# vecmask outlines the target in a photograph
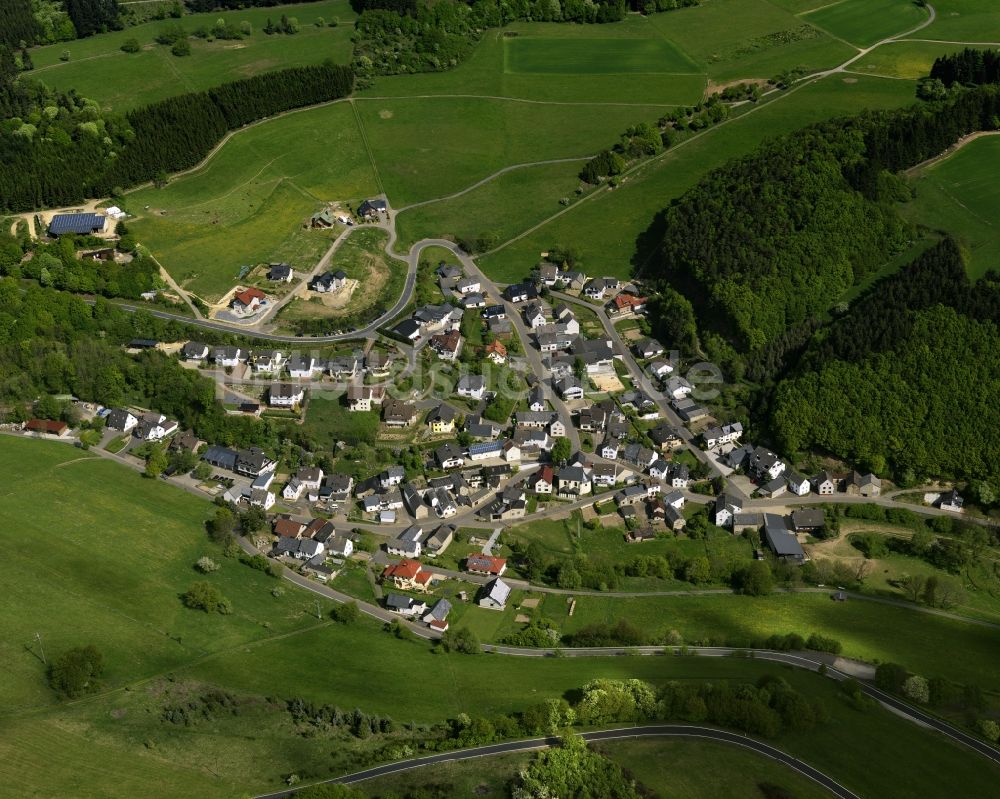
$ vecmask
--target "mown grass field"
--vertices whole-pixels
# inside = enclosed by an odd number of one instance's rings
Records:
[[[183,287],[211,301],[233,287],[241,265],[284,260],[299,272],[309,272],[330,244],[331,232],[305,230],[310,216],[333,200],[353,209],[361,199],[377,192],[377,183],[349,103],[342,102],[293,113],[235,133],[207,163],[195,172],[174,179],[163,189],[148,188],[128,194],[122,206],[139,217],[128,225]]]
[[[79,93],[117,111],[123,111],[181,93],[202,90],[221,83],[276,69],[320,63],[329,57],[339,63],[349,63],[352,50],[351,36],[356,15],[346,0],[323,0],[317,3],[194,14],[175,20],[156,21],[93,37],[35,48],[30,52],[36,68],[29,76],[59,90],[76,89]],[[251,36],[241,40],[215,40],[191,39],[192,54],[188,57],[175,57],[168,46],[157,44],[154,40],[161,31],[177,23],[190,33],[201,27],[211,28],[219,18],[237,26],[245,20],[254,28]],[[277,21],[283,13],[299,19],[300,31],[293,35],[266,35],[263,30],[269,17]],[[119,48],[128,39],[136,39],[142,48],[139,53],[127,54]],[[318,28],[314,23],[320,16],[329,24]],[[70,51],[70,61],[59,60],[65,50]],[[341,23],[336,27],[328,27],[335,18]]]
[[[919,7],[911,0],[842,0],[802,15],[806,21],[860,48],[867,47],[890,36],[912,29],[928,18],[928,11]]]
[[[312,601],[301,595],[270,596],[275,580],[226,558],[207,540],[202,523],[211,513],[211,505],[158,482],[150,480],[105,459],[65,445],[4,437],[0,443],[0,470],[5,476],[5,499],[0,504],[0,531],[7,553],[0,568],[7,591],[3,612],[5,633],[0,643],[5,678],[0,688],[0,712],[48,706],[53,702],[35,639],[40,633],[46,654],[50,658],[71,647],[93,643],[103,652],[107,666],[104,682],[108,688],[161,673],[205,655],[315,625],[316,620],[305,613]],[[234,611],[230,617],[185,609],[178,596],[199,579],[208,579],[232,600]],[[203,555],[211,555],[223,568],[208,577],[198,575],[193,564]]]
[[[914,101],[914,84],[908,81],[849,76],[830,76],[774,96],[673,149],[629,176],[614,191],[601,191],[582,201],[557,218],[479,261],[482,268],[493,277],[521,274],[552,246],[571,246],[579,253],[583,268],[624,277],[652,262],[663,231],[655,225],[656,216],[670,201],[695,184],[706,172],[731,158],[748,153],[765,138],[776,136],[833,116],[852,113],[864,108],[891,108],[909,105]]]
[[[919,38],[968,42],[995,41],[995,36],[986,34],[1000,30],[1000,6],[992,0],[937,0],[931,3],[937,12],[937,17],[931,25],[919,32]]]
[[[605,107],[598,113],[584,105],[556,106],[477,97],[428,97],[420,98],[389,98],[356,103],[365,134],[391,205],[398,209],[411,203],[442,197],[466,188],[505,167],[554,159],[588,157],[616,142],[626,128],[639,121],[657,119],[666,109],[661,104],[642,107]],[[419,80],[414,82],[414,91],[418,91]]]
[[[635,75],[665,73],[697,73],[697,66],[679,50],[666,41],[658,39],[590,38],[567,38],[520,36],[504,39],[504,54],[505,72],[536,74],[602,74]]]
[[[912,221],[931,229],[947,231],[958,238],[966,249],[968,259],[967,268],[971,277],[978,278],[991,269],[1000,269],[1000,223],[998,219],[1000,204],[1000,136],[985,136],[967,144],[952,155],[921,170],[913,180],[917,198],[901,207],[902,213]]]

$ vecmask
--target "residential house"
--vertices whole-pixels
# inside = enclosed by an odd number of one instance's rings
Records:
[[[651,362],[647,367],[648,374],[654,379],[661,380],[674,371],[673,365],[663,359],[658,359]]]
[[[436,270],[437,275],[441,278],[448,280],[456,279],[462,277],[462,270],[458,265],[445,263],[441,262]]]
[[[732,532],[736,535],[740,534],[748,530],[756,531],[763,527],[764,521],[764,514],[757,512],[740,512],[733,514],[732,525]]]
[[[655,540],[657,536],[656,532],[649,526],[644,528],[636,528],[629,531],[626,535],[626,540],[630,543],[640,543]],[[634,515],[634,508],[629,508],[626,510],[632,510]]]
[[[385,390],[384,386],[374,386],[352,385],[348,387],[347,394],[348,410],[354,412],[362,412],[372,410],[373,404],[381,405],[385,395]]]
[[[591,473],[592,482],[595,486],[602,487],[612,487],[617,483],[619,474],[618,467],[614,464],[608,464],[598,463],[593,466]]]
[[[387,353],[372,348],[364,357],[364,370],[368,373],[374,376],[387,376],[390,372],[391,360],[391,356]]]
[[[405,470],[403,466],[399,465],[392,465],[378,475],[379,486],[383,489],[388,489],[400,485],[405,478]]]
[[[329,208],[326,208],[312,215],[310,219],[310,226],[313,228],[327,229],[333,227],[336,221],[333,211]]]
[[[470,437],[475,438],[492,439],[497,437],[501,430],[501,426],[497,423],[478,415],[467,415],[464,424],[464,430]]]
[[[392,330],[394,334],[405,341],[414,342],[421,338],[422,328],[419,322],[414,319],[406,319],[399,322]]]
[[[507,359],[507,348],[500,340],[494,340],[486,345],[485,352],[486,356],[493,362],[498,365],[502,365],[506,363]]]
[[[286,367],[291,377],[299,379],[311,379],[317,371],[322,371],[322,367],[318,365],[316,359],[310,355],[304,355],[297,353],[293,353],[286,362]]]
[[[453,524],[440,524],[434,531],[423,543],[425,552],[428,556],[433,557],[442,554],[452,542],[457,529]]]
[[[494,318],[487,321],[487,327],[490,334],[495,338],[507,341],[513,338],[514,330],[512,323],[506,319],[496,319]]]
[[[872,473],[863,475],[857,471],[853,471],[847,483],[846,489],[848,494],[857,495],[874,498],[880,496],[881,490],[881,480]]]
[[[281,282],[288,283],[292,281],[294,274],[290,265],[286,263],[273,263],[269,265],[269,270],[267,276],[268,280],[274,282]]]
[[[552,442],[546,430],[517,427],[514,432],[513,441],[516,446],[519,447],[522,453],[535,454],[541,450],[547,451],[551,449]]]
[[[422,616],[427,613],[428,607],[425,601],[413,598],[409,596],[395,593],[389,593],[385,601],[386,608],[391,611],[408,618],[412,618]]]
[[[648,435],[660,452],[664,452],[676,449],[683,445],[683,441],[677,432],[676,429],[669,425],[664,423],[648,431]]]
[[[584,390],[580,381],[577,377],[571,375],[555,381],[554,387],[563,399],[567,401],[583,399],[584,394]]]
[[[555,438],[564,437],[566,436],[567,432],[565,423],[557,416],[555,416],[549,426],[548,431],[551,436]]]
[[[823,471],[812,478],[812,485],[814,490],[821,495],[833,495],[837,490],[839,481],[836,481],[827,471]]]
[[[265,293],[256,287],[251,287],[235,293],[230,303],[230,307],[234,313],[240,316],[250,315],[256,313],[264,303],[266,299]]]
[[[466,560],[466,568],[470,573],[475,574],[494,577],[500,577],[505,573],[507,566],[506,559],[487,554],[474,553],[469,555]]]
[[[260,508],[265,511],[269,510],[274,504],[276,500],[275,494],[265,489],[257,488],[251,490],[249,498],[249,505]]]
[[[106,418],[106,427],[115,430],[125,433],[132,431],[138,424],[139,420],[137,416],[125,409],[112,409]]]
[[[745,467],[750,475],[759,480],[773,480],[780,476],[785,470],[786,466],[775,453],[763,447],[757,447],[751,454]]]
[[[723,494],[717,498],[714,509],[714,514],[713,523],[719,527],[731,527],[735,513],[739,513],[743,510],[741,501],[731,495]]]
[[[497,319],[502,320],[506,319],[506,310],[505,306],[501,304],[491,305],[484,308],[481,313],[481,317],[486,320],[490,320]]]
[[[640,313],[645,310],[648,298],[630,293],[622,292],[616,296],[604,306],[609,317],[615,318],[628,316]]]
[[[689,398],[686,398],[673,401],[674,407],[679,416],[685,421],[691,423],[710,416],[707,409]]]
[[[447,599],[441,598],[433,605],[427,613],[423,615],[423,621],[439,632],[445,632],[448,629],[447,618],[451,611],[452,605]]]
[[[473,293],[464,294],[460,299],[460,304],[463,309],[478,309],[486,307],[486,298],[484,294],[477,292],[471,292]]]
[[[447,333],[435,335],[431,337],[429,344],[430,348],[436,352],[439,359],[450,361],[455,361],[458,357],[462,347],[463,341],[458,331],[451,331]]]
[[[589,298],[595,300],[602,300],[607,292],[607,284],[603,278],[596,278],[589,281],[585,286],[583,290],[584,295]]]
[[[283,517],[279,517],[274,520],[272,527],[273,532],[276,536],[291,539],[299,539],[305,529],[306,525],[296,519]]]
[[[541,306],[536,303],[533,303],[526,306],[523,311],[524,320],[531,329],[536,329],[546,324],[548,320]]]
[[[334,535],[327,543],[327,549],[333,556],[344,558],[350,557],[354,551],[354,543],[351,538],[341,535]]]
[[[937,506],[942,510],[956,513],[960,513],[964,512],[964,500],[959,494],[955,488],[941,494],[937,502]]]
[[[233,471],[246,476],[257,477],[265,473],[274,471],[277,462],[267,457],[262,449],[254,447],[244,450],[240,450],[236,455]]]
[[[458,293],[464,295],[480,292],[481,288],[480,280],[471,277],[467,277],[457,281],[455,288]]]
[[[212,351],[212,359],[215,364],[227,368],[235,368],[244,358],[243,352],[240,347],[232,346],[215,347]]]
[[[642,485],[629,485],[614,495],[615,501],[619,507],[628,507],[645,501],[649,495],[646,487]]]
[[[557,481],[558,493],[580,496],[590,494],[592,490],[592,484],[588,471],[580,466],[566,466],[559,470],[556,477]]]
[[[555,487],[555,476],[554,469],[548,465],[544,465],[529,477],[527,483],[530,488],[535,494],[548,495],[552,493]]]
[[[195,454],[203,442],[193,432],[189,430],[174,436],[170,443],[169,449],[173,451],[190,453]]]
[[[235,472],[238,453],[234,450],[224,447],[214,445],[207,448],[201,459],[215,467]]]
[[[734,422],[720,426],[715,426],[707,428],[702,434],[703,441],[707,449],[712,449],[718,446],[739,440],[743,433],[743,425],[739,422]]]
[[[427,518],[429,514],[429,507],[423,500],[423,498],[412,484],[408,483],[401,487],[401,496],[404,505],[409,514],[417,520]]]
[[[435,457],[439,466],[443,469],[449,469],[463,466],[465,461],[460,447],[452,442],[448,442],[438,447],[435,451]]]
[[[136,426],[132,431],[133,436],[143,441],[159,441],[178,430],[178,423],[173,420],[168,420],[166,416],[155,412],[148,412],[142,414]]]
[[[366,200],[360,204],[357,211],[357,215],[361,218],[366,220],[377,219],[381,216],[388,214],[388,206],[385,199],[375,198]]]
[[[686,520],[682,513],[674,505],[667,505],[665,509],[664,520],[665,525],[670,529],[677,531],[683,530],[686,525]]]
[[[456,413],[453,407],[443,403],[430,411],[427,417],[426,422],[433,434],[442,434],[454,432]]]
[[[250,356],[249,361],[255,374],[276,374],[280,372],[285,361],[284,356],[280,351],[266,350],[252,352]]]
[[[650,477],[661,480],[666,478],[670,471],[671,465],[668,461],[661,459],[656,459],[649,467],[649,473]]]
[[[586,408],[580,411],[578,419],[579,426],[582,431],[593,432],[598,432],[605,429],[607,421],[607,415],[605,410],[598,405],[593,405],[589,408]]]
[[[675,400],[679,400],[689,396],[693,390],[693,386],[686,378],[676,375],[671,375],[665,382],[664,388],[665,393]]]
[[[797,496],[804,496],[810,493],[811,489],[810,480],[795,472],[790,471],[785,474],[789,492]]]
[[[383,421],[387,427],[392,427],[397,428],[408,427],[415,422],[417,414],[417,409],[415,404],[410,402],[389,398],[384,401],[382,409],[383,417]]]
[[[523,302],[537,298],[537,291],[533,285],[526,283],[508,285],[502,292],[504,299],[512,303],[518,303]]]
[[[686,489],[690,481],[690,472],[689,468],[686,464],[678,463],[672,463],[666,479],[670,484],[672,488],[679,489]]]
[[[545,326],[545,333],[541,327],[536,337],[537,346],[540,352],[547,353],[566,351],[572,346],[575,336],[564,330],[552,329],[551,331],[546,328],[554,328],[559,326]]]
[[[350,380],[356,377],[362,369],[362,364],[360,359],[352,355],[347,355],[343,356],[338,356],[329,360],[326,365],[326,369],[335,380]]]
[[[510,586],[501,579],[497,577],[485,585],[478,602],[479,606],[487,609],[504,610],[511,591]]]
[[[297,501],[301,496],[304,490],[304,488],[298,478],[292,477],[282,490],[282,498],[288,501]]]
[[[302,403],[304,396],[304,390],[300,385],[281,383],[272,383],[269,388],[268,395],[268,402],[269,406],[274,407],[291,408]]]
[[[616,460],[618,456],[620,444],[617,440],[608,438],[600,446],[599,451],[600,457],[610,460]]]
[[[459,380],[456,389],[458,395],[464,397],[470,397],[477,400],[481,400],[485,393],[485,378],[480,375],[463,375]]]
[[[638,444],[627,444],[620,453],[620,457],[627,462],[635,465],[644,470],[649,468],[657,458],[655,453],[651,450]]]
[[[420,323],[423,329],[428,333],[447,332],[454,330],[459,330],[463,313],[461,309],[446,303],[438,305],[423,305],[413,313],[413,318]]]
[[[501,456],[507,463],[518,462],[521,460],[521,450],[519,445],[511,439],[504,442],[502,449]]]
[[[538,273],[537,280],[544,285],[550,287],[556,284],[559,273],[558,267],[554,264],[546,263],[542,263],[537,268]]]
[[[191,361],[202,361],[208,357],[209,349],[208,345],[201,342],[190,341],[185,343],[181,350],[181,356],[184,360]]]
[[[658,342],[651,338],[643,338],[636,343],[633,347],[634,352],[640,359],[647,359],[656,357],[665,353],[665,348]]]
[[[419,557],[422,551],[423,531],[419,526],[414,525],[407,528],[395,539],[387,541],[386,546],[388,554],[411,558]],[[412,574],[408,579],[412,579],[419,571],[419,564],[411,560],[404,560],[397,566],[403,566],[408,575],[412,570]],[[397,587],[405,588],[408,586],[397,583]],[[389,577],[393,577],[398,572],[392,571]],[[383,573],[384,578],[389,570]]]
[[[347,284],[347,273],[339,269],[335,272],[327,271],[313,278],[312,283],[309,284],[309,288],[320,294],[328,294],[335,291],[339,291]]]

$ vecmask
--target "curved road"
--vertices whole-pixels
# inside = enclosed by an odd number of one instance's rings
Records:
[[[594,742],[651,737],[673,737],[705,739],[742,747],[781,763],[816,782],[832,794],[843,799],[859,799],[858,796],[827,775],[777,748],[736,733],[701,726],[672,725],[647,725],[629,728],[619,728],[581,733],[581,737],[588,742]],[[495,755],[540,750],[559,745],[559,738],[544,737],[451,751],[379,766],[330,780],[324,783],[348,784],[407,771],[429,765],[486,757]],[[257,797],[257,799],[283,799],[294,796],[296,790],[292,789]]]

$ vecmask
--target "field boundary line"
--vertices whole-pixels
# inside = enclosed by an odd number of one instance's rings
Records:
[[[408,95],[389,96],[381,95],[359,96],[353,97],[352,101],[382,101],[405,100],[434,99],[478,99],[515,102],[529,104],[566,106],[600,106],[623,107],[660,108],[671,108],[688,107],[688,104],[647,102],[560,101],[556,100],[542,100],[498,95],[455,93],[438,94]],[[677,73],[686,76],[697,77],[705,77],[705,73]],[[645,73],[652,75],[656,75],[664,73]]]
[[[358,109],[352,98],[348,98],[349,103],[356,121],[362,142],[370,162],[378,189],[383,196],[387,197],[369,141]]]
[[[458,198],[498,178],[507,173],[522,169],[592,160],[593,154],[584,156],[571,157],[524,163],[512,165],[501,169],[470,185],[465,188],[451,194],[418,202],[396,209],[397,214],[410,210],[425,206]]]

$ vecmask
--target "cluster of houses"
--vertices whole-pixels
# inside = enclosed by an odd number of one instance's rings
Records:
[[[334,569],[329,565],[331,559],[343,559],[351,556],[354,551],[354,538],[350,535],[338,534],[332,522],[321,518],[301,519],[282,513],[272,520],[272,531],[275,537],[272,553],[273,557],[290,559],[302,562],[302,570],[313,575],[324,582],[334,576]]]
[[[172,435],[178,430],[178,421],[169,419],[164,415],[154,411],[142,412],[136,412],[123,408],[116,408],[108,411],[105,417],[105,424],[106,428],[125,433],[131,433],[134,438],[144,441],[159,442]]]

